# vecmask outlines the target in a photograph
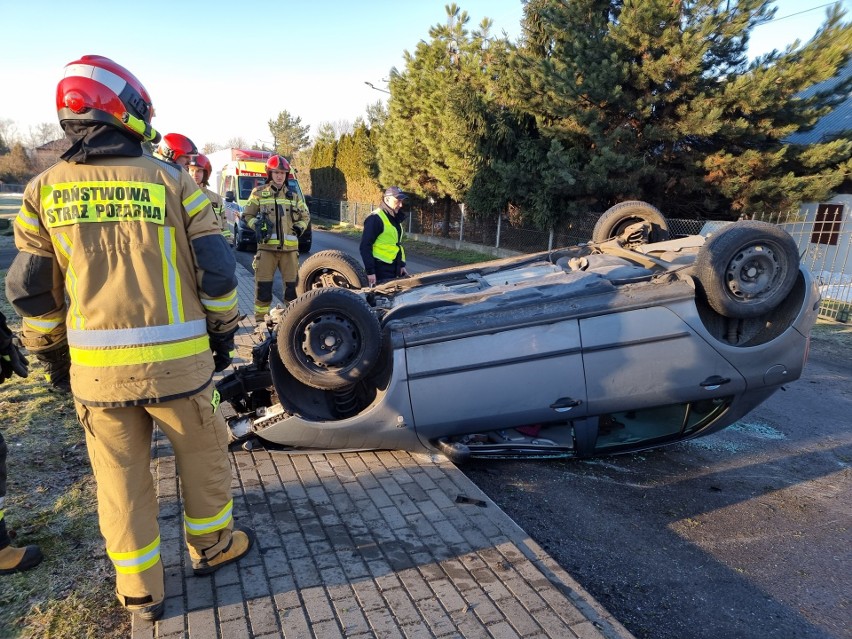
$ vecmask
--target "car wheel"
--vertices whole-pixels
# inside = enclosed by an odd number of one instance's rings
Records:
[[[233,233],[234,237],[234,246],[237,251],[244,251],[246,248],[246,243],[241,232],[239,224],[235,224]]]
[[[784,300],[793,288],[798,274],[799,258],[798,249],[794,240],[786,231],[773,224],[755,221],[744,221],[726,227],[710,237],[699,250],[694,266],[694,272],[699,286],[710,306],[721,315],[732,318],[753,318],[769,312]]]
[[[305,259],[299,270],[299,280],[297,286],[297,293],[301,294],[314,289],[334,287],[341,288],[358,289],[368,286],[366,271],[363,266],[357,259],[342,251],[336,250],[325,250],[314,254]]]
[[[667,221],[659,209],[643,201],[625,201],[611,207],[601,215],[595,225],[592,235],[592,242],[603,242],[619,236],[629,225],[639,222],[648,222],[651,226],[648,241],[652,243],[669,240],[669,231]]]
[[[378,320],[368,304],[360,295],[342,288],[321,288],[305,293],[290,304],[280,318],[277,331],[277,343],[278,353],[284,366],[295,379],[313,388],[325,390],[338,390],[352,385],[368,374],[376,364],[381,348],[381,332]]]

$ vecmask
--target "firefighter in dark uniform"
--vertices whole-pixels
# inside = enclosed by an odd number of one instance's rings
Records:
[[[243,212],[243,218],[256,235],[258,251],[255,260],[255,284],[256,288],[255,311],[255,322],[262,323],[271,306],[273,281],[276,271],[280,270],[285,289],[284,300],[289,302],[296,298],[296,288],[298,273],[298,238],[307,228],[309,213],[306,205],[287,188],[291,166],[283,156],[273,154],[266,163],[267,183],[254,188]]]
[[[234,525],[228,431],[212,381],[213,373],[230,365],[238,319],[234,254],[222,236],[209,201],[183,168],[143,153],[142,141],[158,141],[159,135],[150,125],[154,110],[148,92],[127,69],[102,56],[85,56],[67,65],[56,91],[59,121],[71,145],[58,162],[28,183],[14,229],[18,254],[6,275],[6,296],[22,319],[21,343],[41,361],[70,361],[70,385],[97,485],[99,525],[116,574],[116,596],[127,609],[150,621],[162,616],[165,596],[157,497],[150,466],[154,422],[171,442],[180,476],[184,535],[195,574],[206,575],[244,556],[252,546],[253,531]]]
[[[384,191],[383,200],[380,207],[365,219],[360,246],[360,252],[370,286],[408,275],[405,265],[405,252],[402,246],[403,231],[402,226],[405,216],[401,210],[408,197],[398,186],[391,186]]]

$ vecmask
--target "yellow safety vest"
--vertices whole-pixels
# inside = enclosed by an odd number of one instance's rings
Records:
[[[405,261],[405,251],[401,244],[403,233],[401,226],[398,234],[396,228],[388,217],[385,211],[381,209],[378,209],[373,212],[382,219],[383,225],[383,232],[377,236],[372,248],[372,253],[373,257],[387,263],[393,263],[399,252],[402,261]]]

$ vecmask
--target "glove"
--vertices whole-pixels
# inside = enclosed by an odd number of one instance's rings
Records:
[[[305,229],[302,225],[294,225],[293,228],[293,232],[296,237],[301,237]]]
[[[36,357],[45,369],[45,378],[54,389],[64,392],[71,392],[70,379],[70,353],[67,345],[48,351],[37,353]]]
[[[15,374],[23,378],[28,376],[28,361],[14,342],[13,334],[6,324],[4,319],[0,321],[0,383],[10,378]]]
[[[258,237],[261,242],[265,240],[270,237],[270,222],[268,218],[264,213],[260,217],[256,226],[256,230]]]
[[[214,365],[215,372],[220,372],[226,369],[232,362],[235,346],[232,332],[228,334],[209,335],[211,349],[213,353]]]

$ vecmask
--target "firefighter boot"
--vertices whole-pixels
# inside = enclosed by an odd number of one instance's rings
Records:
[[[39,547],[35,545],[28,546],[20,548],[8,545],[0,549],[0,575],[2,575],[25,571],[37,566],[42,560],[43,556]]]
[[[222,567],[238,560],[247,554],[253,545],[254,533],[252,529],[243,527],[235,527],[227,546],[222,551],[210,558],[202,556],[198,558],[191,553],[192,563],[194,574],[201,576],[211,574]]]
[[[165,602],[161,601],[156,604],[137,609],[131,611],[144,620],[152,622],[160,619],[163,615]]]

